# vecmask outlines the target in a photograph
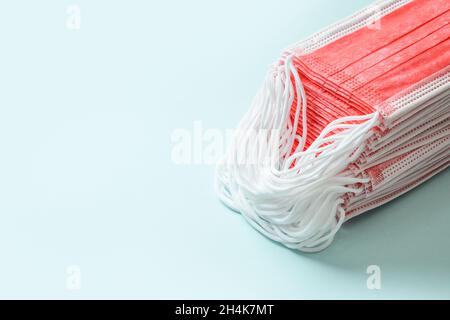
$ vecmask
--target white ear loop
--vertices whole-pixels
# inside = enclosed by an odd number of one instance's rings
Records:
[[[371,129],[379,123],[378,112],[363,116],[351,116],[338,119],[330,123],[305,151],[305,144],[308,132],[307,121],[307,102],[305,92],[298,73],[292,62],[293,54],[287,54],[279,63],[275,64],[267,76],[250,109],[240,123],[224,160],[218,165],[216,177],[216,187],[221,200],[228,206],[241,213],[253,227],[268,237],[289,247],[309,252],[321,250],[329,245],[345,219],[343,195],[347,193],[360,193],[362,189],[349,186],[359,183],[367,183],[368,179],[354,177],[344,170],[360,155],[365,141],[371,133]],[[293,120],[290,119],[290,109],[296,95],[297,101]],[[302,137],[296,134],[300,115],[302,123]],[[290,154],[296,139],[299,143],[294,153]],[[239,155],[249,162],[242,163]],[[255,139],[255,133],[263,136]]]
[[[441,146],[444,151],[437,150],[428,169],[408,170],[395,177],[391,181],[401,181],[406,186],[386,186],[368,194],[362,194],[365,184],[370,183],[369,178],[360,178],[364,172],[356,177],[358,170],[350,172],[347,166],[356,161],[366,160],[365,165],[373,165],[375,159],[365,158],[362,152],[387,145],[392,141],[396,143],[408,141],[411,136],[398,136],[404,128],[418,124],[413,112],[421,113],[420,117],[424,116],[423,110],[441,95],[446,96],[450,83],[448,79],[449,73],[436,75],[435,80],[427,82],[424,88],[412,89],[414,94],[402,94],[389,102],[394,114],[386,114],[384,109],[366,116],[341,118],[329,124],[306,151],[305,144],[308,132],[307,123],[307,103],[303,87],[298,74],[292,63],[292,55],[286,54],[282,60],[273,66],[248,112],[239,125],[227,154],[217,168],[216,187],[222,201],[234,210],[240,212],[253,227],[268,237],[289,247],[308,252],[318,251],[327,247],[342,224],[347,219],[343,204],[351,217],[385,202],[384,195],[394,190],[400,194],[418,183],[431,174],[448,166],[448,138]],[[367,8],[303,41],[292,46],[292,50],[308,53],[367,25],[373,14],[373,8]],[[406,4],[411,0],[383,0],[375,4],[378,14],[383,16]],[[400,122],[395,130],[379,139],[373,127],[388,128]],[[290,120],[290,110],[296,93],[297,101],[294,118]],[[302,123],[302,135],[296,134],[300,115]],[[255,139],[251,131],[262,132],[262,139]],[[383,151],[395,156],[397,152],[391,149]],[[448,103],[444,102],[443,113],[447,112]],[[295,142],[299,143],[291,155]],[[443,115],[438,110],[435,117]],[[408,182],[419,177],[413,184]],[[240,163],[242,159],[252,161]],[[347,123],[356,120],[357,124]],[[443,133],[442,138],[449,136]]]

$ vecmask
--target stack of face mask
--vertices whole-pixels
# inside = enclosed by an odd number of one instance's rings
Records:
[[[218,166],[216,177],[217,192],[224,203],[242,214],[251,225],[266,236],[289,247],[305,251],[318,251],[328,246],[343,223],[353,217],[387,202],[413,188],[450,165],[450,0],[391,0],[380,1],[344,20],[288,48],[270,70],[250,109],[239,124],[225,158]]]

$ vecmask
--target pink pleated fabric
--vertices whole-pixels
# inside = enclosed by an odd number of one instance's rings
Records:
[[[311,143],[330,122],[344,116],[368,114],[378,110],[382,113],[384,123],[392,122],[389,118],[397,111],[391,102],[407,95],[407,91],[425,85],[440,76],[448,75],[450,62],[450,0],[417,0],[408,3],[380,19],[377,28],[363,28],[334,41],[319,49],[307,54],[297,51],[294,62],[303,83],[308,101],[308,117],[310,132],[307,144]],[[396,125],[377,128],[379,134],[366,146],[366,150],[356,162],[351,164],[354,174],[370,177],[370,181],[363,196],[353,199],[351,195],[346,195],[347,215],[353,216],[378,206],[405,192],[448,166],[450,160],[448,151],[450,135],[448,94],[425,106],[419,106],[424,110],[406,110],[404,115],[396,121]],[[302,126],[299,122],[298,133],[302,133]]]
[[[290,247],[305,251],[318,251],[329,245],[342,222],[385,203],[413,188],[449,166],[450,162],[450,1],[446,0],[382,1],[329,28],[322,31],[286,50],[266,82],[275,82],[265,86],[258,101],[264,101],[252,111],[253,118],[258,110],[276,110],[282,106],[283,93],[290,102],[289,118],[283,135],[291,149],[287,154],[280,154],[282,161],[271,174],[229,166],[219,174],[221,199],[236,210],[240,211],[255,228],[267,236]],[[322,160],[335,156],[337,161],[342,149],[342,166],[335,166],[336,170],[329,169]],[[268,127],[271,119],[265,118],[259,124],[256,119],[249,127]],[[256,175],[263,187],[253,187],[245,180]],[[287,137],[293,129],[295,138],[291,145]],[[351,135],[362,134],[360,139],[351,140]],[[322,202],[327,204],[316,203],[314,198],[324,197]],[[320,180],[323,195],[315,180]],[[367,125],[368,118],[373,124]]]

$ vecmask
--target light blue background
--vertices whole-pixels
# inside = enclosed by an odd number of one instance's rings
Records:
[[[212,185],[214,167],[205,165],[175,165],[171,160],[171,133],[178,128],[192,129],[194,120],[201,120],[205,128],[232,129],[248,107],[270,63],[275,60],[283,48],[368,4],[369,0],[193,1],[16,1],[2,1],[0,13],[0,148],[0,298],[296,298],[450,298],[450,174],[448,170],[408,194],[345,225],[330,248],[319,254],[300,254],[273,243],[250,228],[240,216],[228,210],[216,198]],[[366,288],[366,267],[373,264],[380,265],[382,272],[382,289],[374,292]],[[66,290],[66,268],[69,264],[81,266],[82,285],[79,291]],[[81,30],[73,31],[66,29],[66,7],[73,2],[81,7]]]

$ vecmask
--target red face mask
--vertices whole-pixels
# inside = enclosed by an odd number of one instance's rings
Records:
[[[450,162],[450,2],[446,0],[390,0],[367,8],[347,19],[289,48],[271,69],[251,109],[243,119],[224,163],[219,166],[217,177],[218,192],[224,202],[243,214],[254,227],[269,237],[290,247],[305,251],[318,251],[329,245],[342,223],[352,217],[384,203],[409,190],[447,167]],[[244,153],[265,161],[263,165],[244,165],[235,163],[236,153]],[[266,139],[252,144],[252,136],[241,132],[262,129],[268,130]]]

